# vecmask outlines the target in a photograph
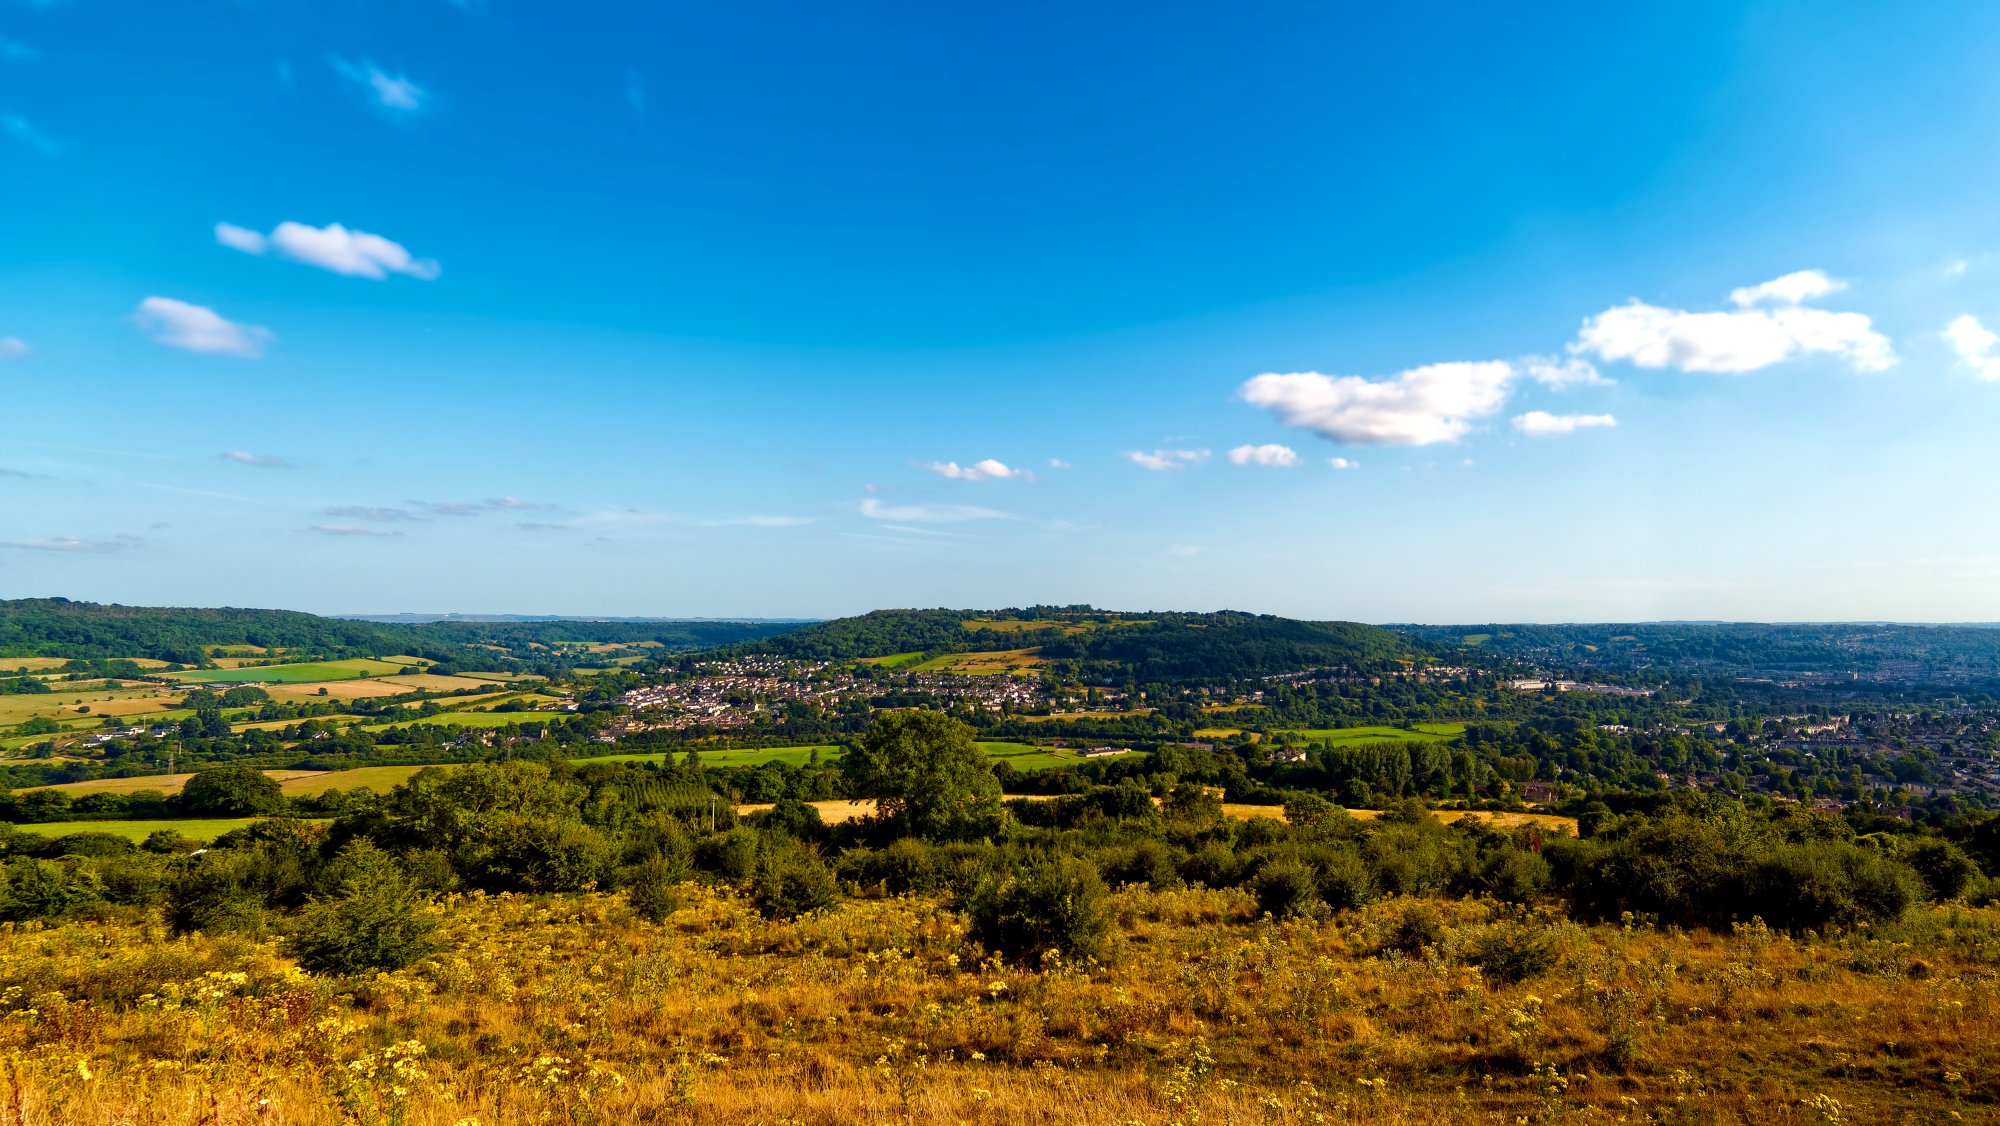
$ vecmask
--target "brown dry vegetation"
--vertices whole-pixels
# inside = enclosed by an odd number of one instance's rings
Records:
[[[1408,898],[1318,923],[1253,919],[1249,897],[1234,891],[1117,892],[1115,933],[1103,964],[1029,971],[986,961],[955,911],[925,898],[858,900],[795,923],[765,922],[730,894],[690,887],[684,907],[656,927],[610,896],[459,898],[438,908],[446,948],[407,970],[360,979],[317,979],[290,968],[273,946],[236,938],[170,938],[157,925],[112,921],[0,928],[0,1096],[9,1122],[38,1126],[294,1123],[780,1123],[1490,1123],[1605,1122],[1766,1123],[1992,1121],[2000,1078],[1990,1039],[2000,1019],[2000,914],[1945,906],[1876,930],[1794,940],[1751,925],[1731,936],[1526,919],[1553,939],[1554,968],[1517,985],[1487,979],[1462,956],[1486,933],[1523,923],[1518,910],[1480,901],[1434,901],[1435,944],[1404,954],[1391,946]]]

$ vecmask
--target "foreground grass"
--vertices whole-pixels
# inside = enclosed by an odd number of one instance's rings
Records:
[[[1237,892],[1120,892],[1104,964],[1025,970],[986,962],[955,912],[924,898],[857,900],[797,923],[766,923],[726,894],[695,888],[663,926],[641,922],[614,896],[459,898],[437,908],[444,949],[408,970],[359,979],[318,979],[293,970],[271,944],[238,937],[169,938],[157,924],[133,920],[0,929],[0,1068],[8,1121],[40,1126],[98,1123],[582,1123],[1478,1123],[1615,1122],[1758,1123],[1992,1121],[2000,1080],[1989,1037],[2000,1021],[2000,917],[1942,908],[1878,931],[1796,941],[1750,926],[1731,936],[1571,924],[1482,902],[1432,902],[1443,923],[1432,946],[1407,954],[1388,947],[1409,901],[1393,901],[1325,923],[1260,921]],[[1495,931],[1526,925],[1546,935],[1557,957],[1549,971],[1513,985],[1484,977],[1464,956]]]

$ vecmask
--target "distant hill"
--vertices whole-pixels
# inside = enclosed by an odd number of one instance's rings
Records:
[[[1177,612],[1118,613],[1084,607],[1036,608],[1024,610],[887,610],[805,626],[741,647],[741,651],[830,660],[877,658],[909,653],[939,654],[1031,649],[1044,661],[1070,661],[1096,675],[1121,675],[1141,682],[1207,680],[1266,675],[1322,666],[1374,667],[1411,656],[1416,649],[1409,637],[1354,622],[1314,622],[1236,612],[1195,613]]]
[[[426,624],[446,622],[497,623],[585,622],[654,624],[721,623],[782,626],[787,628],[817,622],[824,619],[804,618],[711,617],[681,617],[547,614],[541,615],[519,614],[450,613],[343,614],[331,616],[339,619],[390,624]]]
[[[75,658],[148,658],[187,664],[202,663],[207,649],[218,646],[259,646],[304,655],[332,657],[408,653],[448,661],[474,644],[488,647],[481,657],[490,661],[495,646],[521,659],[546,660],[544,650],[561,643],[632,644],[650,642],[675,651],[712,648],[757,640],[794,627],[796,623],[779,621],[630,619],[532,619],[489,621],[386,622],[319,616],[296,611],[232,608],[137,607],[49,598],[0,601],[0,656],[61,656]]]
[[[205,647],[251,645],[337,655],[389,653],[409,644],[408,635],[378,624],[325,618],[294,611],[230,608],[137,607],[46,598],[0,601],[0,656],[139,657],[191,664],[202,661]]]

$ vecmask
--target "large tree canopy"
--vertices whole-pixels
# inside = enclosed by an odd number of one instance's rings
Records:
[[[928,711],[913,710],[880,713],[861,742],[840,761],[853,793],[877,797],[880,811],[903,820],[912,833],[932,840],[969,839],[993,835],[1004,821],[1000,787],[970,727],[948,716]]]

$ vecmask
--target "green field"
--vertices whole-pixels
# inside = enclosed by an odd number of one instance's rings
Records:
[[[807,765],[814,750],[818,750],[823,762],[837,760],[845,748],[838,745],[820,744],[757,748],[703,749],[698,753],[704,766],[721,767],[754,766],[775,762],[798,766]],[[670,756],[668,752],[648,754],[630,754],[598,756],[571,760],[580,764],[594,762],[664,763]]]
[[[881,657],[861,658],[860,663],[868,664],[890,669],[898,669],[922,661],[924,657],[923,652],[905,652]]]
[[[54,837],[87,832],[112,834],[138,843],[158,830],[170,830],[182,836],[199,841],[211,841],[225,833],[252,823],[259,818],[230,819],[142,820],[108,821],[77,821],[16,825],[17,829],[43,836]],[[323,824],[326,819],[312,819]]]
[[[994,762],[1007,762],[1020,772],[1056,767],[1074,766],[1084,760],[1075,750],[1044,748],[1027,744],[1008,742],[979,742],[979,748]]]
[[[1305,743],[1324,743],[1331,746],[1397,741],[1443,741],[1457,738],[1464,733],[1465,725],[1461,723],[1443,723],[1439,724],[1415,724],[1414,730],[1382,725],[1319,729],[1297,729],[1278,732],[1280,736],[1290,736]]]
[[[257,682],[283,684],[346,680],[369,676],[384,676],[402,673],[413,665],[369,659],[355,659],[338,661],[205,670],[168,674],[171,678],[184,683],[229,684]]]

